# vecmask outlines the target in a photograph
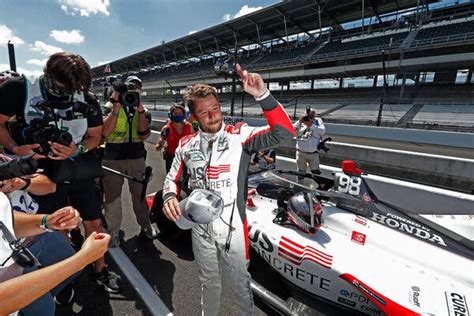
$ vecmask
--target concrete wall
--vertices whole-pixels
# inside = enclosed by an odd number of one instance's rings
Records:
[[[474,160],[454,157],[450,157],[396,150],[349,144],[345,143],[330,142],[327,146],[331,149],[327,154],[321,153],[320,158],[322,163],[333,166],[339,166],[343,160],[352,159],[368,173],[381,175],[399,179],[453,189],[468,193],[472,193],[474,189]],[[437,133],[444,135],[446,141],[451,137],[455,138],[453,134],[460,134],[459,138],[473,138],[474,134],[430,131],[420,131],[425,133],[417,133],[419,130],[412,130],[389,128],[375,128],[359,126],[336,124],[327,124],[328,134],[348,135],[382,139],[401,140],[411,142],[436,141],[440,142],[443,138],[435,137]],[[295,141],[291,140],[283,143],[277,148],[277,152],[280,156],[295,157]],[[262,125],[263,119],[245,119],[251,125]],[[157,129],[164,122],[154,121],[153,128]],[[474,145],[474,138],[470,144]]]
[[[369,174],[364,177],[376,195],[382,200],[419,214],[438,214],[442,215],[449,214],[474,214],[474,196],[471,194],[467,194],[406,181]],[[296,170],[295,159],[279,156],[277,157],[277,168],[287,170]],[[330,166],[322,164],[321,169],[324,175],[330,176],[333,172],[340,171],[340,168]],[[156,143],[159,133],[153,130],[152,136],[147,140],[152,143]],[[362,164],[363,172],[367,171]]]
[[[474,149],[474,133],[465,133],[441,131],[410,129],[384,127],[364,126],[345,124],[341,124],[325,123],[327,133],[334,135],[351,136],[389,140],[446,146]],[[250,125],[257,126],[261,126],[266,124],[266,120],[257,118],[244,118],[243,120]],[[155,119],[159,120],[154,124],[161,124],[159,115],[165,115],[164,113],[156,112],[152,112],[157,114]],[[241,119],[237,117],[235,119]]]

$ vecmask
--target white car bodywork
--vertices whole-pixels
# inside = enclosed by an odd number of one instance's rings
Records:
[[[348,308],[374,315],[470,315],[474,310],[474,270],[472,244],[474,216],[424,216],[429,220],[440,223],[457,233],[451,235],[445,231],[440,232],[417,217],[407,217],[386,205],[377,203],[369,188],[365,191],[365,183],[359,175],[348,175],[340,172],[335,178],[335,196],[347,197],[350,204],[346,205],[343,199],[321,202],[322,212],[322,223],[313,234],[304,232],[293,225],[282,225],[274,223],[275,211],[278,207],[276,198],[260,194],[258,189],[250,191],[247,213],[250,244],[265,261],[283,277],[300,289]],[[288,179],[288,188],[297,188],[298,184]],[[467,247],[455,239],[463,236]],[[348,176],[351,180],[349,187],[344,184]],[[279,180],[286,179],[285,175],[279,174]],[[270,186],[273,180],[267,179]],[[309,186],[310,191],[316,187]],[[302,187],[308,187],[306,182]]]

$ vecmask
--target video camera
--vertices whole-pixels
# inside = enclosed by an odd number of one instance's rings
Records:
[[[51,151],[50,141],[58,143],[67,146],[71,143],[73,139],[70,133],[58,127],[58,120],[60,119],[69,121],[75,119],[78,113],[85,117],[93,117],[98,114],[99,108],[80,101],[57,101],[41,100],[33,106],[37,109],[42,112],[42,116],[31,120],[29,124],[17,121],[8,122],[7,127],[13,139],[20,145],[31,144],[40,144],[40,147],[34,150],[39,154],[44,155],[48,155]],[[60,110],[56,114],[55,109]]]
[[[326,142],[328,142],[332,141],[332,138],[331,137],[327,137],[318,144],[317,150],[323,150],[326,154],[330,149],[326,146]]]
[[[119,101],[122,105],[126,107],[131,108],[135,107],[139,105],[140,97],[140,96],[139,92],[133,90],[136,90],[136,86],[132,83],[127,84],[123,82],[120,80],[116,80],[110,84],[112,84],[112,89],[120,94]]]

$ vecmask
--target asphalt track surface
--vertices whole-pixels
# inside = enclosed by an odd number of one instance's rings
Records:
[[[131,210],[131,202],[128,192],[128,188],[125,184],[122,194],[123,215],[121,248],[128,257],[174,315],[200,315],[200,287],[197,267],[194,260],[190,244],[190,236],[186,235],[176,240],[165,240],[160,237],[152,241],[146,239],[139,235],[140,230]],[[90,268],[86,268],[75,283],[76,295],[72,305],[58,307],[56,315],[152,315],[126,279],[122,276],[123,290],[120,294],[110,294],[90,282]],[[249,269],[254,279],[284,299],[294,296],[274,272],[269,271],[263,262],[258,259],[252,261]],[[148,156],[147,163],[153,167],[153,177],[148,188],[148,193],[154,192],[161,188],[165,174],[163,161],[152,145],[147,143]],[[240,315],[236,311],[228,288],[224,281],[222,290],[221,307],[221,315]],[[315,311],[301,313],[305,315],[351,315],[323,302],[317,302]],[[257,315],[276,315],[278,314],[256,298]],[[112,262],[110,268],[114,271],[119,271]]]

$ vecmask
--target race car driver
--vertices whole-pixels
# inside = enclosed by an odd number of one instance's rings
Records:
[[[292,138],[295,132],[287,114],[281,105],[277,102],[266,88],[261,76],[256,73],[249,73],[236,64],[236,72],[242,81],[243,90],[252,95],[261,106],[269,126],[259,127],[251,127],[244,124],[233,126],[224,124],[216,89],[208,85],[198,84],[188,87],[185,93],[184,100],[200,125],[199,132],[185,137],[180,140],[171,169],[165,179],[163,193],[164,206],[162,211],[170,220],[177,221],[182,214],[177,199],[180,195],[180,180],[189,178],[188,186],[191,190],[197,188],[211,190],[220,194],[224,202],[224,209],[220,217],[210,224],[200,224],[192,227],[192,242],[194,256],[199,268],[199,277],[201,284],[201,306],[203,315],[217,315],[219,311],[221,280],[219,269],[220,260],[223,277],[227,278],[235,298],[234,302],[241,315],[254,315],[255,310],[250,285],[250,276],[247,269],[249,259],[245,205],[247,190],[247,172],[252,152],[275,148],[282,140]]]

